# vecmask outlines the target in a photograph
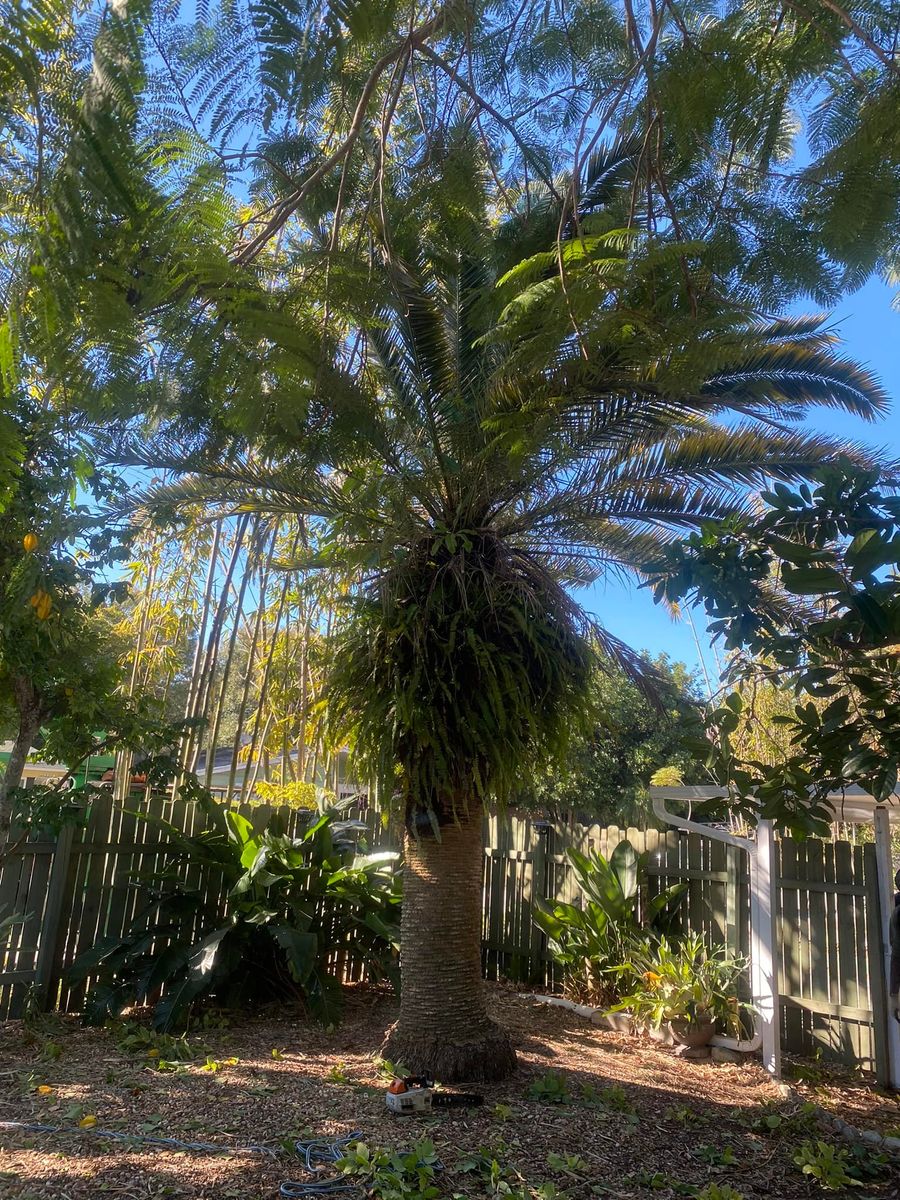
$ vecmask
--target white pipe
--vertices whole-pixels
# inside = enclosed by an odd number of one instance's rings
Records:
[[[777,960],[779,943],[778,922],[778,891],[775,862],[774,828],[772,820],[758,820],[755,848],[749,853],[750,871],[750,911],[752,994],[762,1038],[762,1057],[765,1070],[775,1078],[780,1078],[780,1025]]]
[[[665,801],[662,796],[654,793],[655,789],[651,789],[652,805],[654,813],[663,823],[690,832],[695,832],[752,853],[755,849],[756,843],[751,839],[731,834],[726,831],[706,824],[681,817],[668,811],[665,806]],[[723,791],[721,795],[725,797],[727,793]]]
[[[763,1039],[762,1030],[754,1023],[754,1033],[750,1038],[746,1039],[733,1038],[725,1035],[714,1034],[709,1044],[722,1048],[733,1050],[742,1053],[751,1053],[761,1048]]]
[[[583,1005],[563,997],[528,993],[530,994],[520,994],[519,999],[530,999],[547,1005],[561,1007],[574,1012],[583,1017],[589,1018],[602,1012],[602,1010]]]

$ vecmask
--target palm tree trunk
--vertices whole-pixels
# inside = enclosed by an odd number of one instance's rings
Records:
[[[406,836],[401,944],[401,1008],[399,1020],[388,1033],[383,1051],[385,1057],[408,1068],[412,1072],[445,1081],[501,1079],[516,1069],[516,1058],[508,1035],[487,1016],[481,971],[483,837],[480,811],[477,817],[441,828],[441,839]]]

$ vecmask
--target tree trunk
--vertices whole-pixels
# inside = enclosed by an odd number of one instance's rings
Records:
[[[516,1058],[508,1035],[487,1016],[481,970],[483,840],[481,813],[473,820],[442,827],[440,840],[430,837],[417,840],[406,834],[401,949],[402,992],[400,1018],[388,1033],[383,1050],[384,1056],[416,1073],[445,1082],[498,1079],[515,1071]]]
[[[13,806],[12,793],[19,787],[28,755],[40,730],[41,720],[40,704],[29,681],[18,676],[13,682],[14,697],[19,715],[19,727],[4,774],[0,779],[0,832],[7,832],[10,826]]]

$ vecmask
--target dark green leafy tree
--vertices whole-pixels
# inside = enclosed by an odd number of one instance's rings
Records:
[[[75,768],[91,753],[108,752],[119,743],[149,748],[170,738],[152,711],[138,699],[132,702],[122,694],[124,676],[99,606],[122,592],[110,574],[126,549],[116,530],[105,528],[97,509],[123,494],[117,474],[91,466],[94,444],[90,433],[29,402],[21,401],[13,419],[23,460],[13,478],[6,503],[0,514],[0,704],[3,714],[2,732],[12,737],[11,751],[0,784],[0,830],[8,827],[18,801],[32,808],[40,801],[42,818],[50,817],[66,797],[63,793],[18,788],[27,756],[39,742],[45,758]]]
[[[732,654],[726,680],[740,685],[709,716],[709,736],[694,745],[715,779],[732,787],[734,801],[748,817],[771,817],[801,833],[825,833],[834,815],[824,802],[827,795],[857,784],[881,802],[895,792],[900,764],[900,586],[900,501],[891,485],[893,471],[881,483],[876,472],[861,472],[844,463],[817,474],[817,483],[793,488],[779,483],[763,494],[765,513],[748,520],[708,525],[685,542],[669,547],[650,570],[658,599],[704,603],[713,630]],[[749,680],[794,692],[793,708],[771,718],[787,733],[788,748],[776,758],[743,752],[739,737]]]
[[[707,777],[684,742],[687,734],[695,730],[700,710],[700,698],[693,675],[680,663],[672,663],[664,654],[646,665],[655,674],[654,693],[650,698],[624,670],[602,663],[593,673],[587,703],[588,724],[573,735],[563,763],[549,764],[535,772],[515,794],[513,803],[560,813],[575,810],[593,823],[643,827],[650,818],[648,784],[660,768],[672,768],[686,784],[704,782]]]
[[[144,707],[127,703],[120,693],[121,673],[98,606],[121,591],[112,581],[124,546],[114,529],[104,529],[97,517],[98,505],[107,504],[123,490],[117,473],[98,464],[97,433],[106,434],[103,401],[78,384],[97,380],[101,359],[115,361],[118,351],[108,338],[89,372],[77,365],[88,356],[82,316],[72,305],[73,292],[55,280],[52,265],[61,246],[88,248],[94,214],[109,210],[110,196],[131,171],[133,88],[140,76],[134,71],[132,18],[108,16],[97,24],[88,5],[39,0],[0,5],[3,42],[0,54],[0,474],[0,733],[12,739],[12,750],[0,784],[0,831],[8,827],[17,800],[39,806],[43,818],[58,816],[60,798],[41,789],[19,790],[23,763],[39,739],[46,757],[74,767],[88,754],[126,739],[147,748],[168,737]],[[114,331],[118,314],[98,310],[90,315]],[[85,411],[91,398],[97,401],[89,417]]]

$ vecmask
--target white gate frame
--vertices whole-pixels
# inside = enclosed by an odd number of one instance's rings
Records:
[[[757,1039],[739,1044],[741,1049],[761,1048],[764,1068],[774,1078],[780,1077],[781,1068],[779,1000],[776,957],[777,939],[777,894],[773,868],[774,834],[772,821],[759,821],[755,840],[734,835],[723,829],[681,817],[668,811],[665,806],[666,799],[707,800],[727,797],[726,790],[706,787],[650,788],[655,815],[663,822],[675,828],[697,833],[747,852],[749,860],[750,886],[750,970],[751,998],[756,1014]],[[717,1043],[731,1045],[731,1040],[716,1038]]]
[[[885,1003],[889,1005],[890,969],[891,951],[884,918],[892,912],[894,904],[894,890],[890,834],[891,818],[897,821],[900,815],[895,807],[890,809],[884,805],[876,805],[874,809],[875,846],[882,921],[881,935],[884,959]],[[900,1089],[900,1021],[888,1017],[888,1064],[891,1087]]]
[[[690,787],[650,787],[654,813],[665,824],[732,845],[748,852],[750,873],[750,964],[752,1001],[756,1010],[764,1068],[776,1079],[781,1071],[778,977],[777,881],[774,875],[774,827],[770,819],[757,822],[755,838],[739,837],[719,828],[673,814],[666,809],[666,800],[703,801],[728,798],[724,788],[694,786]],[[881,927],[878,932],[884,959],[884,994],[882,1001],[887,1012],[889,1003],[890,949],[887,934],[887,924],[894,905],[894,890],[890,840],[890,823],[900,823],[900,797],[892,795],[886,803],[877,803],[872,796],[854,787],[828,796],[835,820],[874,826],[878,889],[880,900]],[[888,1019],[888,1075],[892,1087],[900,1089],[900,1022]]]

